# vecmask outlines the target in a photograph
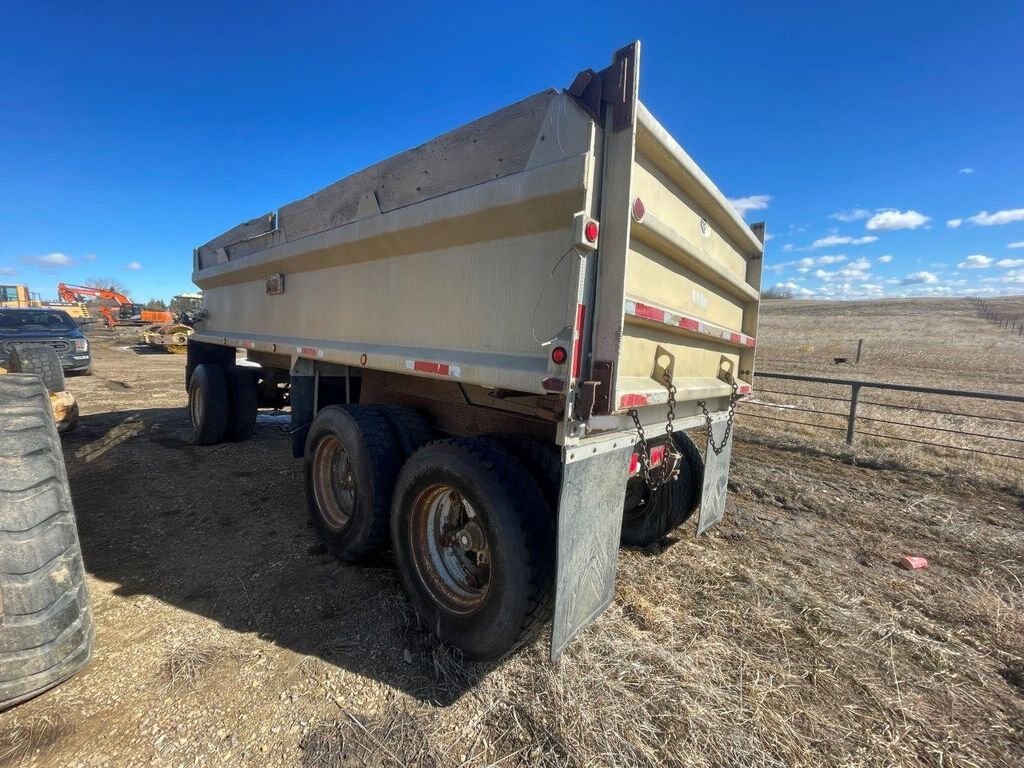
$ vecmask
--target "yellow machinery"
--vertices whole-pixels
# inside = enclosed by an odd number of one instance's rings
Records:
[[[92,318],[85,303],[80,301],[74,302],[50,302],[42,301],[38,294],[31,293],[28,286],[22,285],[0,285],[0,308],[47,308],[63,310],[76,320],[86,320]]]

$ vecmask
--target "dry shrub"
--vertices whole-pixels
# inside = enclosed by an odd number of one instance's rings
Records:
[[[0,715],[0,765],[16,766],[28,762],[30,757],[44,755],[62,739],[71,734],[74,728],[62,714],[54,712],[43,712],[20,718],[16,710]]]
[[[419,722],[422,716],[418,717],[405,710],[398,710],[381,717],[369,718],[346,712],[343,717],[332,722],[322,722],[312,727],[300,744],[303,754],[302,765],[306,768],[397,768],[412,767],[431,768],[439,763]]]
[[[168,651],[161,664],[161,671],[167,691],[194,690],[202,679],[209,671],[222,662],[231,661],[239,668],[254,662],[260,655],[256,652],[230,647],[220,642],[206,642],[193,639],[179,642]]]

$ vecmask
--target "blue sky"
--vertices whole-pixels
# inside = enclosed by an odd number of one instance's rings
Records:
[[[146,3],[18,3],[1,0],[0,65],[4,86],[0,125],[0,282],[26,283],[45,297],[54,297],[56,284],[102,275],[123,281],[138,301],[190,290],[191,248],[237,223],[312,192],[336,179],[545,87],[566,87],[580,68],[605,66],[613,50],[634,39],[643,40],[641,99],[750,220],[768,220],[767,284],[785,283],[800,295],[836,297],[1024,292],[1024,4],[1017,2],[668,3],[537,3],[430,7],[387,3],[174,3],[155,11]]]

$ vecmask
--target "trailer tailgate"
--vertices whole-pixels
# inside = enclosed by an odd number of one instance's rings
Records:
[[[726,372],[735,378],[740,393],[749,391],[753,368],[760,283],[763,227],[748,228],[718,189],[643,105],[637,102],[633,130],[610,133],[606,141],[606,161],[598,318],[595,333],[595,360],[613,361],[606,411],[612,413],[667,402],[666,386],[652,377],[659,348],[674,358],[674,382],[678,403],[729,396],[732,387],[724,380]]]

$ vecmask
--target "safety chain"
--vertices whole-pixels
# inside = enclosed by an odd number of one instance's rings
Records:
[[[637,409],[630,409],[629,414],[633,421],[638,435],[639,449],[639,458],[641,466],[641,474],[645,483],[651,492],[655,491],[663,485],[676,479],[679,474],[682,457],[675,445],[673,436],[676,400],[676,388],[672,382],[667,369],[663,374],[663,381],[668,391],[668,404],[667,419],[665,431],[667,438],[666,453],[662,463],[663,471],[656,477],[651,465],[650,452],[644,429],[640,420]]]
[[[698,404],[702,411],[706,421],[707,439],[707,445],[713,451],[715,455],[720,455],[727,445],[733,425],[737,404],[739,399],[738,394],[738,385],[730,373],[727,380],[732,389],[725,431],[720,445],[716,445],[713,438],[713,429],[711,417],[706,406],[706,401],[702,400]]]

